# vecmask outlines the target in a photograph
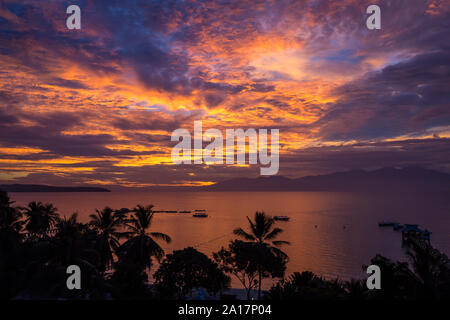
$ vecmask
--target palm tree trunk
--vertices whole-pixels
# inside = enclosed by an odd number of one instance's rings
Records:
[[[260,266],[258,269],[258,275],[259,279],[258,284],[258,300],[260,300],[261,296],[261,289],[262,273]]]

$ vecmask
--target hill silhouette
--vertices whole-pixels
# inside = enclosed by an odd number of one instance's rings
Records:
[[[223,181],[206,187],[196,188],[211,191],[364,191],[387,190],[409,191],[414,190],[450,190],[450,174],[428,169],[415,167],[397,168],[387,167],[372,171],[356,170],[313,176],[307,176],[300,178],[292,179],[281,176],[264,177],[254,178],[239,178]]]

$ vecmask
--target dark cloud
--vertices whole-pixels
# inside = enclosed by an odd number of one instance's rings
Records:
[[[266,92],[275,91],[275,86],[273,85],[269,85],[262,83],[254,83],[256,84],[252,84],[251,87],[250,91],[261,92]]]
[[[51,85],[54,85],[71,89],[89,89],[89,87],[82,83],[82,82],[74,80],[68,80],[55,77],[56,78],[49,79],[47,83]]]
[[[415,166],[435,169],[443,171],[450,172],[450,139],[446,138],[435,138],[433,139],[415,139],[386,142],[376,142],[356,143],[348,145],[328,146],[302,149],[290,155],[282,156],[280,160],[280,172],[285,175],[297,177],[313,173],[329,173],[339,171],[358,169],[375,169],[383,167],[406,166]]]
[[[6,122],[8,123],[0,123],[0,144],[4,146],[13,147],[29,147],[40,148],[59,155],[86,156],[98,156],[115,154],[109,149],[105,148],[105,145],[117,143],[114,137],[108,134],[100,134],[96,135],[92,134],[67,135],[62,132],[82,123],[85,119],[86,114],[70,112],[51,112],[44,114],[37,113],[33,114],[26,114],[20,113],[21,118],[33,121],[34,125]]]
[[[321,129],[320,133],[324,138],[332,140],[353,138],[358,139],[379,138],[418,133],[435,126],[446,125],[450,123],[450,64],[450,51],[441,51],[419,55],[407,61],[386,67],[380,71],[371,73],[356,81],[338,88],[335,93],[341,97],[337,103],[331,107],[327,114],[316,123]]]
[[[185,111],[180,110],[176,112],[172,113],[164,111],[128,111],[126,116],[112,116],[110,121],[113,127],[126,131],[147,130],[161,130],[171,132],[181,127],[185,124],[191,125],[196,120],[200,119],[204,115],[204,111],[200,109],[197,110]]]
[[[1,108],[0,109],[0,126],[3,125],[11,125],[18,122],[19,121],[17,117],[13,114],[10,114],[5,110]],[[0,100],[1,98],[1,92],[0,94]]]

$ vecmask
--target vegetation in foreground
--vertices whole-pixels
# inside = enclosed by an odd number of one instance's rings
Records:
[[[285,272],[288,256],[279,248],[290,243],[277,239],[283,230],[276,227],[274,219],[261,212],[257,212],[253,220],[248,217],[248,228],[236,228],[233,233],[238,237],[220,250],[211,254],[211,258],[191,247],[178,250],[166,255],[159,243],[171,243],[171,237],[152,229],[153,207],[138,205],[129,213],[114,210],[108,207],[91,215],[88,223],[80,223],[76,214],[62,218],[53,205],[33,201],[25,208],[15,207],[5,191],[0,193],[0,299],[185,299],[190,297],[194,289],[203,288],[211,295],[219,297],[229,287],[231,277],[237,278],[246,290],[248,299],[255,290],[258,298],[275,300],[386,299],[450,299],[450,262],[447,256],[420,239],[410,239],[406,245],[410,263],[392,261],[378,254],[369,262],[380,267],[383,277],[381,290],[368,290],[364,280],[345,281],[324,279],[308,271],[294,273],[285,278]],[[66,268],[70,265],[78,265],[82,270],[82,290],[68,290],[66,284],[67,275]],[[281,279],[263,295],[261,284],[266,278]],[[155,260],[159,262],[159,268],[153,273],[154,285],[148,285],[148,276]]]

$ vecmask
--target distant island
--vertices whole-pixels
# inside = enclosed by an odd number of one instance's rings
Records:
[[[0,186],[0,190],[8,192],[109,192],[111,191],[105,188],[95,187],[70,187],[50,186],[46,185],[26,184],[4,184]]]

